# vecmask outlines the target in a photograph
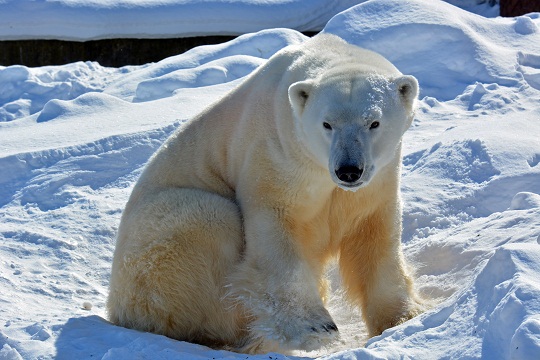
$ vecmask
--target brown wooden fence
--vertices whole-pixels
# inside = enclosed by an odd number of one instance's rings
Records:
[[[536,12],[540,12],[540,0],[500,0],[500,15],[506,17],[512,17],[522,15],[527,13]]]

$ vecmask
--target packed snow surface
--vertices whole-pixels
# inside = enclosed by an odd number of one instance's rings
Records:
[[[253,359],[295,359],[306,358],[343,359],[540,359],[540,106],[540,13],[513,18],[486,18],[439,1],[402,1],[374,0],[355,6],[330,20],[323,31],[336,34],[352,43],[378,51],[393,61],[403,73],[416,75],[422,88],[416,119],[404,139],[403,181],[404,223],[403,247],[408,260],[415,265],[419,291],[434,303],[431,310],[368,341],[359,313],[344,303],[335,271],[330,271],[334,291],[328,306],[342,333],[341,341],[319,352],[249,356]],[[31,69],[21,66],[0,67],[0,359],[244,359],[248,356],[221,351],[110,325],[106,320],[105,303],[117,225],[131,189],[152,152],[179,126],[241,82],[243,77],[284,46],[304,41],[306,37],[293,30],[268,30],[242,36],[225,44],[200,47],[158,63],[116,69],[89,62]],[[97,2],[65,1],[53,2],[77,7]],[[15,2],[5,1],[0,6],[15,6]]]

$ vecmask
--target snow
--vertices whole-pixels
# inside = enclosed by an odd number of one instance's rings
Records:
[[[52,39],[81,41],[117,38],[170,38],[211,35],[235,35],[274,28],[291,28],[300,31],[320,31],[332,16],[366,0],[179,0],[1,0],[0,5],[0,40]],[[475,0],[446,0],[451,3],[486,16],[494,17],[498,15],[498,6],[491,7],[485,2],[477,5]],[[524,29],[530,28],[530,24],[522,24]]]
[[[33,0],[2,0],[0,4],[0,38],[6,40],[43,39],[53,39],[81,41],[114,38],[169,38],[211,35],[235,35],[272,28],[293,28],[299,31],[317,31],[322,29],[326,23],[333,15],[365,0],[204,0]]]
[[[470,1],[453,1],[464,9],[439,1],[405,1],[373,0],[349,9],[331,19],[323,30],[379,52],[394,62],[403,73],[416,75],[421,85],[421,99],[413,125],[404,138],[403,182],[404,224],[403,244],[406,257],[415,267],[419,291],[433,302],[431,310],[370,340],[357,312],[344,303],[335,270],[330,271],[334,291],[328,306],[341,332],[341,341],[319,352],[249,356],[253,359],[403,359],[540,359],[540,107],[540,14],[534,13],[515,18],[488,18],[484,7],[472,14]],[[139,173],[151,154],[179,126],[242,81],[243,77],[284,46],[305,41],[305,36],[293,30],[271,29],[244,35],[228,43],[201,47],[153,64],[110,69],[91,62],[36,68],[20,66],[0,67],[0,325],[0,359],[244,359],[248,356],[220,351],[111,325],[106,321],[105,304],[115,235],[121,212]],[[86,12],[86,6],[103,7],[111,1],[66,1],[40,2],[44,16],[49,6],[70,6],[74,14]],[[0,6],[23,7],[28,1],[3,1]],[[36,29],[49,23],[36,21]],[[38,12],[23,19],[38,18]],[[230,1],[238,6],[248,2]],[[314,11],[321,2],[312,2]]]

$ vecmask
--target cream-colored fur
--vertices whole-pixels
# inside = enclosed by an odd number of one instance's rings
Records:
[[[324,305],[326,287],[323,274],[329,259],[338,256],[341,271],[350,301],[362,307],[364,319],[372,336],[415,316],[422,308],[401,253],[401,214],[399,184],[401,136],[411,123],[418,86],[413,77],[403,75],[382,57],[347,44],[332,35],[319,35],[301,45],[286,48],[275,55],[234,90],[177,131],[150,160],[134,189],[122,216],[113,263],[108,304],[110,320],[116,324],[220,348],[253,353],[282,349],[315,349],[337,339],[338,330]],[[336,170],[350,164],[363,170],[356,180],[344,181]]]

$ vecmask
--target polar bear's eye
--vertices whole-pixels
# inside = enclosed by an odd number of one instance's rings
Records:
[[[330,124],[326,122],[323,122],[323,127],[328,130],[332,130],[332,128]]]
[[[370,128],[370,129],[374,129],[378,127],[379,127],[380,123],[377,121],[375,121],[371,123]]]

